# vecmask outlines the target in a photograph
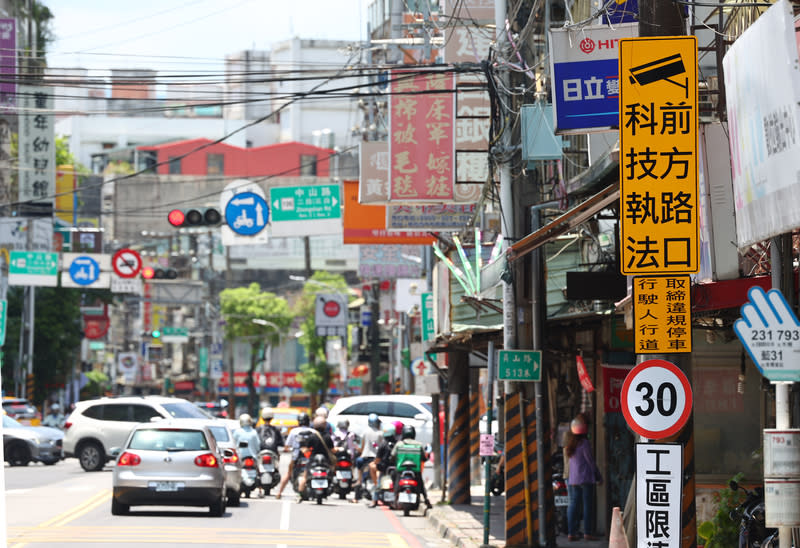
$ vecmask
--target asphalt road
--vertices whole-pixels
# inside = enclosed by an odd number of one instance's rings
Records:
[[[211,518],[206,508],[176,507],[133,507],[128,516],[111,516],[111,466],[100,472],[85,473],[73,458],[51,466],[32,464],[23,468],[5,466],[5,500],[7,520],[7,546],[11,548],[74,546],[78,545],[126,547],[187,545],[205,547],[265,546],[288,547],[347,547],[438,548],[451,545],[435,532],[420,510],[408,517],[383,507],[371,509],[364,504],[340,499],[335,495],[319,505],[313,502],[296,503],[290,485],[280,502],[272,497],[243,499],[240,507],[227,509],[222,518]],[[284,454],[282,468],[286,466]]]

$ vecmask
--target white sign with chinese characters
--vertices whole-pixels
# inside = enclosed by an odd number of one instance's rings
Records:
[[[636,477],[637,547],[680,548],[681,539],[682,455],[682,446],[678,444],[666,444],[636,443]]]
[[[22,86],[18,87],[19,117],[19,202],[51,203],[54,201],[56,169],[55,164],[54,101],[51,88],[40,86]]]

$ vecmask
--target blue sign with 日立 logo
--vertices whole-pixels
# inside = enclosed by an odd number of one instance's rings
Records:
[[[553,101],[556,133],[584,133],[588,131],[607,130],[619,127],[619,117],[618,41],[622,38],[638,36],[638,24],[625,24],[610,28],[606,26],[585,28],[578,31],[567,29],[554,29],[550,31],[551,71],[553,78]]]

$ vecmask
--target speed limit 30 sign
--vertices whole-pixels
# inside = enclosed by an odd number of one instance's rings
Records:
[[[669,437],[679,432],[686,423],[690,415],[692,407],[692,391],[687,377],[677,366],[664,360],[652,359],[638,364],[626,377],[622,387],[621,400],[623,414],[629,427],[644,438],[657,440]]]

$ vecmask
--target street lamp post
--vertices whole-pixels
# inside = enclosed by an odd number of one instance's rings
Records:
[[[272,327],[278,333],[279,339],[279,346],[283,349],[283,332],[279,326],[272,322],[261,318],[253,318],[251,322],[258,325]],[[280,359],[278,365],[280,382],[283,386],[283,359]],[[267,347],[265,354],[269,356],[269,363],[272,364],[271,357],[272,344],[270,343]]]

